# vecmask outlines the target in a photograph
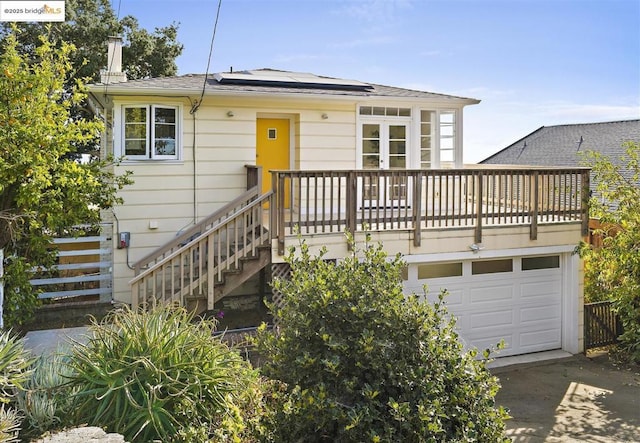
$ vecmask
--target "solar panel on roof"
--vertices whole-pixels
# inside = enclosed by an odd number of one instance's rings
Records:
[[[325,77],[321,77],[314,74],[282,71],[266,70],[256,70],[254,71],[243,71],[227,73],[220,73],[214,74],[214,78],[220,83],[255,84],[264,84],[285,85],[295,87],[318,87],[360,89],[372,88],[370,85],[359,81]]]

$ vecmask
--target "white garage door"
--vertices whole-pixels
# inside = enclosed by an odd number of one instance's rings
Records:
[[[459,333],[466,345],[482,350],[493,347],[503,339],[506,346],[496,357],[536,352],[561,348],[562,332],[562,281],[559,255],[463,261],[458,262],[413,264],[409,267],[406,284],[408,290],[419,293],[426,282],[429,288],[429,298],[434,300],[441,288],[451,293],[445,300],[449,312],[456,316]]]

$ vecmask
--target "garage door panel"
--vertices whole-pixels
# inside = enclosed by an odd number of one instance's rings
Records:
[[[505,355],[514,353],[512,345],[514,338],[513,334],[494,333],[495,334],[482,337],[477,337],[470,341],[465,343],[465,348],[476,348],[481,354],[486,348],[494,351],[502,340],[504,343],[504,347],[501,351],[496,351],[495,356],[492,352],[493,357],[505,356]]]
[[[533,352],[557,348],[561,347],[561,333],[560,328],[548,328],[550,329],[545,329],[528,332],[519,333],[519,348],[527,352]]]
[[[474,333],[481,329],[486,328],[501,327],[508,326],[509,328],[513,327],[514,317],[512,310],[503,308],[502,310],[497,310],[492,312],[476,313],[470,315],[470,324],[471,332]]]
[[[525,281],[520,284],[521,298],[523,300],[532,300],[535,302],[539,297],[551,295],[553,297],[557,297],[560,293],[560,279],[552,279],[554,280],[538,281]]]
[[[559,305],[553,305],[549,306],[544,306],[524,308],[520,309],[520,323],[535,322],[540,324],[540,322],[549,320],[554,322],[554,323],[560,320],[560,309]]]
[[[427,296],[427,300],[432,303],[438,302],[439,294],[441,290],[446,290],[449,294],[443,299],[446,306],[460,306],[463,304],[464,288],[459,282],[454,284],[439,284],[437,285],[429,284]]]
[[[429,300],[436,301],[439,288],[445,288],[451,293],[445,300],[446,308],[457,318],[456,329],[467,346],[473,346],[481,350],[494,347],[503,339],[506,346],[497,356],[506,356],[562,348],[562,300],[563,270],[558,267],[522,271],[518,265],[518,258],[513,258],[514,267],[513,272],[471,275],[472,266],[468,263],[463,265],[464,272],[463,276],[426,280],[430,290]],[[423,280],[411,282],[415,285],[422,284]]]
[[[500,285],[495,284],[489,285],[487,284],[476,287],[470,290],[470,303],[476,305],[485,304],[491,302],[497,302],[502,304],[507,303],[512,303],[513,297],[513,284],[498,284]]]

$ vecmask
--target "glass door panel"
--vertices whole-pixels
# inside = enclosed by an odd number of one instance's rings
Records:
[[[374,124],[372,123],[362,124],[362,168],[370,170],[406,170],[408,163],[407,151],[408,147],[408,124],[383,122]],[[407,178],[403,175],[394,175],[386,173],[382,173],[364,177],[362,183],[362,195],[365,205],[371,207],[397,207],[401,205],[406,205],[408,194]]]

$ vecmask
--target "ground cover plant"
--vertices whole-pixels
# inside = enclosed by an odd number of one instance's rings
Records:
[[[494,442],[507,441],[504,436],[506,412],[495,404],[494,397],[499,388],[497,380],[476,357],[476,352],[465,352],[454,329],[454,321],[446,314],[444,293],[434,305],[417,296],[405,296],[402,291],[401,273],[405,263],[398,257],[390,259],[380,246],[366,241],[361,250],[350,237],[353,254],[338,262],[323,259],[325,251],[313,257],[304,241],[298,251],[290,250],[286,259],[291,267],[291,279],[277,279],[273,286],[282,296],[282,303],[272,307],[278,326],[273,332],[261,326],[256,341],[258,350],[265,358],[263,373],[274,381],[276,388],[269,399],[270,407],[263,423],[268,432],[266,440],[282,442],[372,442],[479,441]]]

